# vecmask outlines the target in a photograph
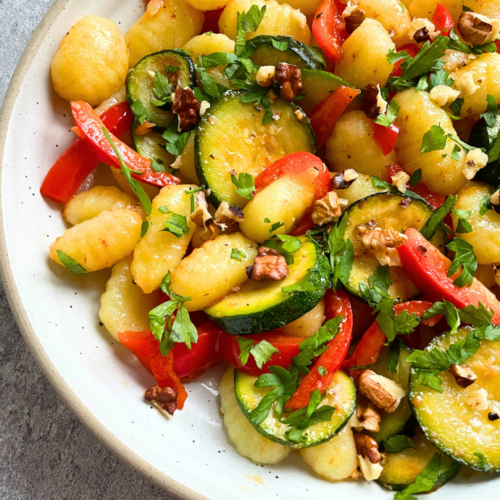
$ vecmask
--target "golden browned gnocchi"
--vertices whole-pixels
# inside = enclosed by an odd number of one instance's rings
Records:
[[[461,112],[461,118],[469,117],[480,114],[485,112],[487,108],[487,103],[486,99],[488,95],[494,96],[497,102],[500,102],[500,54],[494,53],[486,53],[479,56],[465,66],[454,71],[450,76],[454,81],[453,87],[460,91],[460,95],[464,100]]]
[[[77,22],[63,39],[52,61],[51,68],[51,74],[54,90],[63,98],[70,101],[82,100],[96,106],[116,92],[125,84],[129,62],[129,54],[123,37],[115,24],[110,20],[93,15],[89,15]]]
[[[184,256],[195,228],[195,224],[189,218],[191,212],[190,195],[186,193],[187,190],[197,188],[193,185],[166,186],[153,201],[149,229],[135,249],[131,270],[135,281],[145,293],[150,293],[159,288],[162,280],[168,272],[174,269]],[[165,225],[172,216],[168,210],[186,219],[189,230],[188,234],[183,234],[181,238],[168,231],[164,231]]]
[[[465,155],[462,150],[458,153],[459,159],[453,159],[452,154],[455,144],[451,139],[447,139],[446,145],[443,149],[422,153],[421,149],[424,135],[430,131],[432,126],[441,127],[446,134],[456,135],[452,122],[446,113],[432,100],[427,92],[411,89],[398,94],[395,98],[400,106],[400,110],[396,122],[400,129],[395,149],[401,167],[410,174],[421,168],[422,174],[422,181],[431,191],[444,196],[457,192],[466,182],[463,172],[465,161]]]
[[[260,8],[267,6],[266,13],[257,31],[247,33],[247,40],[259,35],[275,35],[290,36],[305,44],[309,44],[311,40],[311,32],[307,22],[305,15],[286,4],[280,5],[277,1],[273,0],[266,1],[262,0],[233,0],[224,10],[220,18],[219,23],[220,31],[235,41],[237,30],[237,12],[248,12],[252,5],[256,5]]]
[[[224,416],[224,421],[229,437],[235,446],[240,455],[261,464],[275,464],[281,461],[289,455],[291,448],[275,443],[264,437],[255,430],[243,413],[237,402],[234,391],[234,368],[229,368],[224,375],[221,381],[219,389],[221,401],[221,412]]]
[[[196,171],[195,160],[195,134],[191,134],[191,135],[181,155],[178,156],[172,166],[179,171],[180,176],[188,182],[197,184],[199,183]]]
[[[292,322],[285,325],[282,329],[286,335],[298,337],[309,337],[315,334],[323,324],[325,319],[325,303],[322,299],[317,306],[303,316]]]
[[[470,211],[471,215],[467,219],[474,230],[469,233],[460,233],[459,236],[473,246],[476,257],[479,264],[488,265],[500,263],[500,215],[493,210],[489,210],[483,215],[480,214],[480,204],[482,199],[490,196],[489,186],[479,182],[467,182],[458,193],[458,199],[454,209]],[[458,224],[458,217],[452,212],[452,218],[455,231]]]
[[[337,123],[332,133],[325,144],[325,152],[326,162],[330,169],[337,172],[352,168],[363,174],[376,176],[382,179],[387,178],[387,166],[392,163],[397,163],[397,158],[394,150],[384,157],[381,148],[374,138],[373,127],[373,121],[369,119],[363,111],[352,111],[344,114]]]
[[[243,209],[244,219],[240,223],[240,227],[243,233],[252,240],[262,243],[269,238],[271,234],[288,234],[294,226],[304,215],[306,211],[312,204],[314,200],[315,187],[314,182],[317,176],[317,171],[313,168],[299,175],[284,175],[259,192]],[[272,231],[272,225],[280,221],[283,225]]]
[[[183,46],[193,37],[199,34],[204,20],[203,13],[194,8],[183,0],[164,0],[162,5],[155,14],[151,14],[148,10],[126,33],[125,38],[130,54],[130,67],[134,66],[145,56],[161,50],[178,48]]]
[[[415,18],[423,18],[432,19],[437,7],[438,3],[443,4],[450,13],[455,23],[457,23],[459,17],[462,12],[462,7],[465,2],[462,0],[411,0],[408,6],[411,15]]]
[[[120,189],[129,195],[136,198],[136,196],[131,188],[128,183],[125,177],[121,174],[120,170],[113,167],[109,167],[113,178],[114,178]],[[159,188],[150,184],[140,183],[142,187],[150,199],[155,198],[159,193]]]
[[[153,294],[146,295],[134,282],[130,271],[130,267],[132,260],[132,255],[115,264],[113,267],[111,276],[107,283],[105,292],[101,297],[101,307],[99,313],[99,317],[104,326],[115,340],[119,340],[117,333],[129,331],[137,332],[150,330],[148,314],[157,304],[157,297]]]
[[[142,218],[136,211],[127,209],[119,209],[117,210],[101,212],[98,216],[74,226],[69,229],[50,246],[50,259],[62,265],[57,254],[58,250],[63,252],[73,259],[84,268],[87,273],[110,267],[127,257],[135,248],[140,239]]]
[[[477,0],[473,1],[469,0],[466,4],[476,13],[484,15],[490,18],[496,19],[500,18],[500,3],[496,0]]]
[[[208,241],[199,248],[195,249],[189,256],[182,260],[172,273],[171,278],[171,290],[182,296],[193,299],[185,304],[188,311],[195,311],[205,309],[227,295],[247,280],[246,267],[251,266],[257,254],[257,244],[247,238],[241,233],[237,232],[229,235],[221,235],[212,241]]]
[[[94,218],[104,211],[108,211],[126,208],[136,211],[145,220],[145,213],[143,209],[137,201],[129,195],[112,186],[97,186],[87,191],[77,194],[65,207],[63,214],[64,219],[69,223],[73,225],[80,224],[86,220]]]
[[[198,10],[203,11],[210,11],[220,9],[226,6],[232,0],[186,0],[191,6]]]
[[[335,67],[335,74],[347,81],[356,87],[363,89],[369,84],[373,83],[378,84],[382,87],[386,85],[390,74],[395,66],[389,62],[386,57],[390,50],[395,50],[395,45],[386,30],[377,20],[367,18],[353,33],[345,42],[343,46],[344,57]]]
[[[304,15],[309,16],[315,14],[319,5],[321,0],[277,0],[281,4],[286,4],[292,7],[293,9],[300,10]]]

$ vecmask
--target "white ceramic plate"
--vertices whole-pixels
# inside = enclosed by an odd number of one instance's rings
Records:
[[[218,383],[223,369],[219,368],[188,387],[189,396],[185,409],[169,421],[142,401],[142,394],[154,381],[124,348],[111,342],[98,320],[99,299],[109,272],[96,273],[86,277],[73,277],[48,259],[48,245],[65,230],[59,207],[44,200],[38,192],[46,171],[74,139],[68,104],[60,100],[52,91],[49,79],[49,64],[60,41],[69,28],[84,15],[91,13],[109,18],[116,22],[123,32],[140,16],[144,8],[144,0],[57,0],[35,33],[19,64],[6,97],[0,123],[1,203],[2,218],[1,265],[9,300],[24,337],[48,378],[67,403],[90,429],[122,458],[158,484],[186,499],[274,499],[331,498],[344,499],[363,496],[373,499],[390,499],[393,495],[374,484],[343,482],[332,485],[316,477],[302,462],[297,453],[275,467],[258,466],[239,456],[229,441],[219,413]],[[462,476],[433,495],[433,499],[498,498],[499,479],[479,474],[468,474],[468,479]]]

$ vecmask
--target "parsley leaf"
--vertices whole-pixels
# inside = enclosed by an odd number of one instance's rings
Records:
[[[485,196],[481,199],[480,204],[480,209],[479,211],[480,215],[484,216],[487,212],[489,210],[493,210],[493,205],[492,205],[489,196]]]
[[[286,51],[288,48],[288,42],[285,40],[283,41],[272,38],[271,41],[273,47],[280,51]]]
[[[301,280],[291,285],[286,286],[281,288],[282,292],[286,294],[292,294],[297,292],[312,291],[316,291],[321,290],[324,284],[322,281],[318,282],[317,278],[316,273],[309,271]],[[313,283],[312,278],[316,278]]]
[[[153,93],[156,98],[151,99],[151,103],[156,106],[163,106],[168,103],[168,104],[172,103],[172,94],[174,91],[174,87],[170,82],[168,78],[161,73],[157,71],[155,74],[153,88]]]
[[[438,69],[438,70],[430,74],[430,85],[429,92],[433,88],[442,85],[449,86],[451,87],[455,81],[451,78],[449,78],[449,73],[443,69]]]
[[[272,233],[276,231],[280,228],[284,226],[284,223],[282,222],[278,221],[274,223],[272,223],[270,230],[269,228],[269,232],[272,236]]]
[[[237,339],[238,345],[239,343],[240,351],[239,358],[243,366],[248,362],[249,357],[251,348],[253,347],[253,342],[251,339],[243,337],[238,337]]]
[[[400,109],[399,105],[394,98],[390,103],[387,108],[386,115],[380,114],[375,118],[375,123],[385,127],[388,127],[393,124],[397,117]]]
[[[231,174],[231,178],[232,182],[238,189],[236,189],[236,193],[248,200],[250,200],[255,196],[256,190],[254,181],[254,177],[250,174],[243,172],[237,177],[233,174]]]
[[[396,453],[401,451],[405,449],[411,448],[416,449],[415,445],[413,441],[410,437],[403,435],[394,435],[383,440],[382,443],[386,452],[389,453]]]
[[[244,252],[236,248],[232,248],[231,254],[230,258],[236,260],[240,262],[242,262],[242,258],[246,258],[248,256]]]
[[[239,359],[244,367],[248,361],[250,354],[252,354],[259,369],[260,369],[271,359],[272,355],[278,352],[278,349],[268,342],[264,340],[254,345],[254,341],[250,339],[238,336],[237,341],[240,347]]]
[[[221,52],[215,52],[208,55],[202,56],[199,57],[197,62],[199,67],[206,68],[212,68],[229,64],[234,63],[238,61],[238,57],[233,53]]]
[[[422,319],[425,320],[432,318],[439,315],[444,315],[448,324],[450,328],[450,333],[455,333],[460,326],[461,320],[458,309],[451,303],[445,300],[442,302],[436,302],[426,311],[422,315]]]
[[[290,253],[294,252],[300,248],[301,248],[302,244],[302,243],[300,239],[294,236],[284,235],[277,235],[277,238],[283,242],[281,248],[285,251]]]
[[[59,261],[66,267],[66,269],[75,275],[80,275],[86,272],[84,268],[74,259],[61,250],[58,249],[56,250]]]
[[[318,372],[322,377],[326,375],[328,373],[326,369],[322,366],[319,366],[318,368]]]
[[[486,308],[481,302],[477,307],[472,305],[468,305],[461,309],[459,312],[460,317],[463,322],[472,325],[481,327],[485,326],[489,326],[493,317],[494,313],[492,308],[489,312]]]
[[[421,169],[417,169],[410,177],[410,181],[409,179],[410,184],[414,187],[418,185],[422,178],[422,171]]]
[[[362,283],[360,285],[362,295],[369,301],[370,305],[374,306],[380,303],[383,297],[389,298],[388,290],[392,284],[392,280],[389,266],[378,266],[373,275],[369,276],[369,287]]]
[[[155,122],[154,121],[149,110],[145,106],[141,100],[137,99],[132,103],[131,108],[130,108],[136,119],[142,124],[147,120],[151,123]]]
[[[243,29],[247,32],[252,31],[256,31],[260,25],[263,19],[267,9],[267,6],[263,6],[260,10],[257,5],[252,5],[248,12],[243,13],[242,18]]]
[[[151,163],[151,167],[153,171],[158,172],[166,172],[167,170],[164,165],[164,161],[158,158],[157,159],[152,161]]]
[[[399,362],[400,355],[402,344],[402,342],[397,336],[390,346],[387,358],[387,369],[392,373],[397,373],[397,369]]]
[[[415,481],[400,492],[397,492],[394,497],[395,500],[411,500],[415,498],[410,495],[418,493],[422,493],[430,491],[438,481],[439,477],[441,462],[441,456],[437,451],[424,469],[416,476]]]
[[[448,214],[457,201],[458,197],[457,195],[450,195],[442,206],[435,211],[427,221],[420,231],[420,232],[427,240],[431,240],[435,234],[437,228]]]
[[[448,272],[448,278],[454,274],[462,267],[463,269],[459,277],[457,277],[453,283],[458,287],[471,286],[477,267],[477,259],[474,253],[472,245],[460,238],[456,237],[453,241],[449,243],[447,247],[451,250],[455,252],[455,257],[451,266]]]
[[[371,176],[371,182],[373,186],[374,187],[380,189],[390,189],[391,187],[390,183],[383,181],[379,178],[375,176]]]
[[[447,140],[447,136],[445,132],[440,125],[432,125],[430,130],[424,134],[420,150],[422,154],[434,151],[443,150],[446,146]]]
[[[487,95],[486,99],[487,103],[487,111],[479,116],[484,119],[488,127],[494,127],[496,123],[496,119],[498,111],[496,99],[493,95]]]
[[[354,258],[354,254],[353,245],[351,240],[345,240],[345,233],[347,222],[347,217],[344,217],[332,227],[328,236],[328,249],[330,260],[330,264],[332,272],[332,286],[335,292],[340,283],[347,284],[352,269]]]
[[[171,233],[175,236],[180,239],[184,235],[188,235],[190,231],[186,216],[181,215],[173,212],[169,210],[167,206],[162,206],[157,209],[162,213],[171,215],[169,219],[166,222],[164,228],[159,231],[166,231]]]
[[[455,116],[460,117],[461,112],[464,102],[464,98],[460,97],[459,96],[449,107],[450,109]]]
[[[147,234],[149,227],[149,221],[144,221],[141,226],[141,238],[142,238]]]
[[[467,219],[471,216],[472,211],[458,209],[451,211],[459,218],[456,230],[457,233],[468,233],[473,232],[473,228]]]
[[[166,150],[171,154],[175,156],[181,155],[190,137],[191,132],[182,132],[182,133],[178,131],[178,118],[176,114],[174,118],[165,131],[162,136],[167,142],[166,146]]]

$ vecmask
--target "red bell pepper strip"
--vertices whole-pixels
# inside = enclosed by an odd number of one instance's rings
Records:
[[[373,126],[374,138],[380,146],[385,157],[392,152],[396,144],[398,138],[399,132],[399,127],[393,123],[388,127],[383,126],[373,122]]]
[[[344,41],[348,38],[349,34],[345,28],[345,22],[342,14],[346,7],[337,0],[323,0],[319,5],[315,15],[312,27],[313,34],[318,44],[324,51],[326,56],[335,63],[340,61],[344,56],[342,48]]]
[[[432,18],[432,22],[437,30],[435,31],[440,31],[442,35],[449,37],[451,28],[453,28],[454,24],[453,18],[448,10],[442,3],[438,3],[436,9]]]
[[[83,139],[77,139],[60,157],[48,172],[40,189],[41,194],[58,203],[66,204],[77,192],[81,185],[92,171],[97,167],[99,160],[88,143]],[[101,117],[105,126],[113,135],[120,137],[125,131],[130,129],[133,119],[133,115],[127,102],[122,102],[108,109]]]
[[[375,321],[365,333],[357,345],[351,357],[344,362],[342,366],[343,370],[349,370],[348,374],[356,380],[359,376],[362,370],[352,370],[352,367],[369,365],[373,364],[377,361],[384,344],[387,340],[385,335]],[[423,301],[412,301],[395,305],[394,309],[397,316],[404,311],[408,311],[408,313],[414,313],[419,317],[428,309],[432,306],[432,303]],[[432,325],[436,324],[440,317],[432,318],[431,323],[426,323]]]
[[[497,48],[497,53],[500,53],[500,40],[496,40],[494,43],[496,44]]]
[[[221,331],[218,348],[219,355],[228,363],[235,368],[243,372],[253,376],[258,376],[264,373],[269,373],[269,366],[279,366],[286,368],[291,364],[291,360],[300,353],[300,343],[305,339],[300,337],[285,336],[279,333],[270,332],[251,336],[255,344],[265,339],[280,351],[272,355],[269,361],[264,364],[260,369],[251,354],[247,362],[243,367],[239,357],[241,350],[238,341],[238,337]]]
[[[160,387],[171,387],[177,392],[177,409],[182,410],[188,395],[178,375],[176,374],[174,366],[174,353],[172,349],[169,352],[166,357],[161,354],[158,341],[154,337],[150,338],[148,349],[150,361],[153,375]]]
[[[316,136],[318,149],[324,144],[333,131],[337,122],[349,104],[360,92],[359,90],[344,86],[341,86],[315,107],[309,116],[312,127]]]
[[[478,280],[475,277],[471,286],[460,288],[452,283],[461,271],[450,277],[446,276],[451,265],[451,261],[429,242],[415,229],[410,228],[405,231],[408,241],[397,249],[405,271],[419,290],[435,300],[441,300],[446,299],[460,309],[468,305],[478,306],[480,302],[488,309],[494,309],[493,323],[500,324],[500,304],[495,295]]]
[[[204,12],[204,23],[202,27],[201,34],[209,32],[216,33],[220,33],[218,23],[221,15],[224,8]]]
[[[351,305],[347,295],[342,289],[335,293],[330,289],[325,296],[325,316],[327,321],[337,316],[342,315],[343,319],[340,325],[337,335],[327,344],[328,348],[318,359],[310,371],[302,380],[299,387],[290,400],[286,403],[285,408],[290,409],[297,410],[308,405],[311,393],[317,389],[322,392],[330,385],[336,373],[341,367],[344,360],[347,354],[350,343],[352,339],[353,317]],[[323,367],[327,373],[323,376],[318,372],[319,367]]]
[[[420,183],[413,187],[410,183],[407,183],[407,189],[412,191],[419,195],[427,201],[431,207],[435,210],[443,205],[446,199],[445,197],[436,194],[431,192],[424,184],[420,182]],[[389,182],[392,182],[392,178],[399,172],[404,171],[397,163],[391,163],[388,168],[388,176]]]
[[[102,131],[104,124],[89,104],[83,101],[73,101],[71,104],[72,111],[76,126],[83,134],[88,142],[92,145],[94,152],[101,161],[119,169],[120,165],[119,161],[111,145]],[[131,169],[135,171],[141,172],[141,174],[132,173],[133,177],[142,182],[159,187],[180,183],[180,179],[166,172],[155,172],[151,167],[151,161],[145,158],[137,153],[117,138],[112,135],[112,139],[120,153],[126,165]]]
[[[118,335],[119,341],[129,350],[133,353],[148,372],[153,374],[151,364],[149,358],[149,342],[151,338],[154,338],[150,331],[145,331],[141,332],[119,332]]]

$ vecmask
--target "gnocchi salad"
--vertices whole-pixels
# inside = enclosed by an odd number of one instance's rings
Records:
[[[259,464],[276,464],[297,451],[315,474],[328,481],[373,480],[402,500],[440,488],[463,468],[500,473],[500,301],[500,2],[491,0],[149,0],[142,15],[124,35],[112,21],[90,14],[76,23],[61,42],[50,67],[54,92],[70,103],[76,140],[48,171],[40,193],[61,205],[68,229],[50,245],[49,257],[75,276],[111,268],[98,317],[111,336],[131,351],[157,382],[144,392],[144,399],[169,418],[190,404],[185,386],[221,362],[228,366],[220,384],[221,411],[227,432],[238,453]]]

